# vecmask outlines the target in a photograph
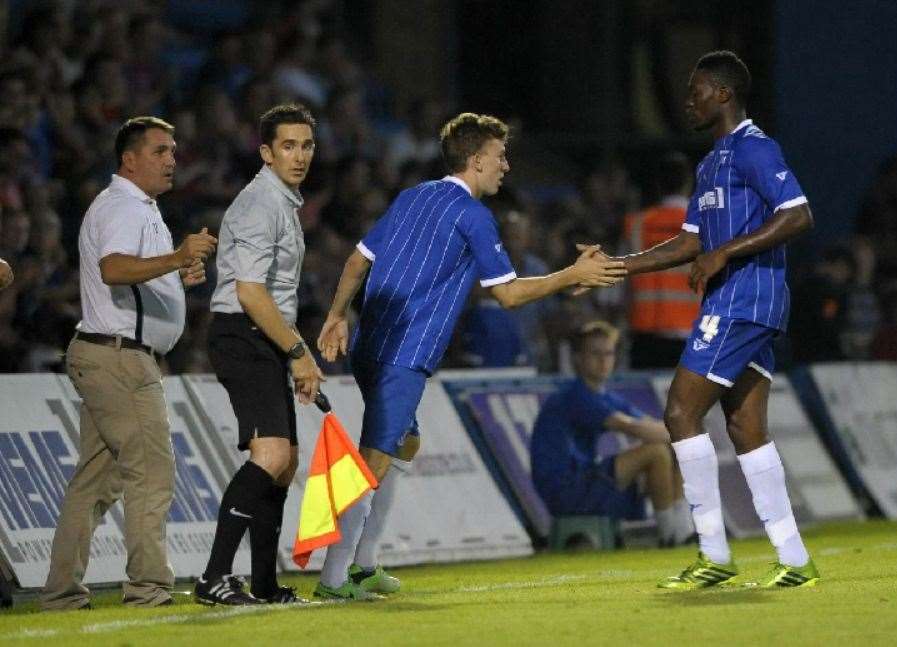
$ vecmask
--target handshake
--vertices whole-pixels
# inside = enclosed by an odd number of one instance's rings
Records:
[[[601,245],[591,245],[577,244],[577,249],[581,254],[569,268],[575,280],[574,296],[582,294],[595,287],[610,287],[622,281],[628,272],[623,261],[609,257],[601,251]]]

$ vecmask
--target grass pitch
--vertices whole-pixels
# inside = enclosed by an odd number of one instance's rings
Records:
[[[547,554],[525,559],[455,565],[425,566],[395,570],[404,583],[402,592],[376,603],[326,604],[304,607],[203,608],[190,602],[189,585],[177,585],[176,606],[152,610],[129,610],[118,604],[119,593],[107,592],[95,596],[93,611],[39,614],[33,602],[0,612],[0,643],[43,647],[47,645],[366,645],[598,645],[708,644],[869,645],[897,645],[897,522],[872,522],[819,527],[803,534],[824,580],[815,588],[781,590],[715,589],[691,592],[656,590],[656,580],[679,571],[694,558],[694,550],[627,550],[609,553]],[[743,575],[761,575],[775,556],[766,540],[733,542],[734,555]],[[281,578],[309,597],[317,577],[312,575]]]

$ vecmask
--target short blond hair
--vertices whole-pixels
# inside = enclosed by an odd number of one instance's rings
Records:
[[[575,352],[579,352],[587,340],[594,336],[606,338],[610,340],[615,346],[618,342],[620,337],[620,333],[619,329],[608,322],[603,320],[593,320],[578,327],[571,336],[571,343]]]

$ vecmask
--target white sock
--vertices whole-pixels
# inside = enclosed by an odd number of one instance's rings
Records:
[[[355,553],[355,564],[366,570],[371,570],[377,566],[379,540],[385,526],[386,519],[394,498],[397,483],[403,472],[407,472],[410,468],[411,462],[392,458],[392,467],[380,482],[379,486],[373,496],[371,512],[367,519]]]
[[[682,473],[684,494],[691,508],[694,525],[699,538],[700,549],[708,558],[717,563],[726,564],[731,561],[731,553],[726,537],[722,513],[719,489],[718,462],[714,446],[707,433],[702,433],[697,436],[672,443]]]
[[[769,538],[777,552],[780,563],[792,566],[805,566],[809,559],[809,555],[803,543],[796,524],[786,486],[784,469],[779,455],[773,441],[761,447],[738,457],[741,467],[751,491],[756,512],[763,523]]]
[[[670,506],[662,510],[655,510],[655,516],[657,523],[661,543],[665,545],[673,543],[675,539],[675,519],[673,506]]]
[[[695,532],[688,503],[684,497],[675,501],[672,507],[674,511],[674,543],[678,545],[683,543],[692,536]]]
[[[336,588],[344,584],[347,580],[348,569],[354,556],[359,539],[364,527],[365,521],[370,512],[373,492],[368,492],[339,517],[339,526],[342,538],[338,543],[329,546],[321,574],[321,581],[325,586]]]

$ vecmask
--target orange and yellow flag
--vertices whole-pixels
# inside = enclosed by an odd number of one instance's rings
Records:
[[[327,411],[315,447],[301,505],[299,524],[293,550],[293,561],[301,568],[306,568],[313,550],[338,542],[341,538],[337,518],[349,507],[370,490],[377,487],[377,481],[334,413]]]

